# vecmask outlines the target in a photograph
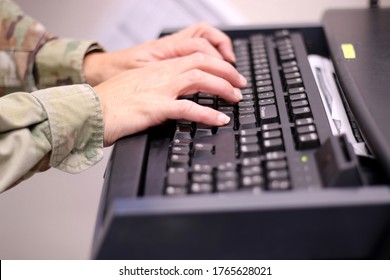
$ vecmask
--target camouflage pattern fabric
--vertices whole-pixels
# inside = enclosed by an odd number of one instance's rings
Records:
[[[82,64],[84,56],[90,51],[102,50],[95,42],[64,39],[58,39],[50,35],[41,24],[25,14],[16,4],[9,0],[0,0],[0,193],[22,180],[32,176],[35,172],[47,170],[51,166],[72,173],[80,172],[99,161],[102,157],[103,139],[103,123],[101,107],[98,98],[90,86],[86,84],[82,72]]]

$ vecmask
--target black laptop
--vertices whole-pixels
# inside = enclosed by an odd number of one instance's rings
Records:
[[[341,259],[390,258],[390,9],[329,10],[324,15],[322,25],[307,26],[243,27],[225,28],[226,33],[232,38],[237,58],[236,68],[250,81],[242,91],[244,99],[235,105],[202,92],[186,98],[221,111],[231,116],[231,122],[223,127],[212,127],[184,121],[172,121],[139,134],[122,139],[116,144],[107,167],[93,245],[92,258],[103,259]],[[328,69],[313,65],[312,57],[318,57]]]

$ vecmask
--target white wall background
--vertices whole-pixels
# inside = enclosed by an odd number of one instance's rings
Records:
[[[53,33],[65,37],[97,39],[110,50],[130,45],[156,36],[161,28],[187,25],[197,21],[202,17],[214,24],[259,24],[320,22],[323,11],[328,8],[347,7],[366,7],[369,0],[211,0],[196,1],[180,0],[53,0],[16,0],[29,14],[38,19]],[[101,190],[103,174],[111,149],[106,149],[104,160],[96,166],[78,175],[69,175],[53,169],[45,173],[36,175],[31,179],[0,195],[0,259],[84,259],[89,258],[96,214]],[[383,0],[381,6],[390,6],[390,0]],[[178,8],[183,4],[185,8]]]

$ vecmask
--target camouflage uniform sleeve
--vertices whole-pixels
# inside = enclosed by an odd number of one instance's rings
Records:
[[[64,39],[57,39],[50,35],[41,24],[25,14],[12,0],[0,0],[0,193],[37,172],[46,170],[51,166],[72,173],[81,171],[101,160],[103,144],[103,125],[102,114],[98,98],[89,85],[79,85],[55,87],[42,90],[36,89],[61,85],[85,82],[82,73],[82,62],[85,54],[91,51],[102,51],[95,42]]]
[[[96,42],[67,39],[59,39],[54,37],[47,32],[44,26],[24,13],[15,3],[9,0],[0,0],[0,96],[20,90],[30,92],[35,90],[54,86],[85,83],[82,70],[83,57],[90,51],[104,51]]]
[[[98,98],[89,85],[75,85],[71,86],[64,86],[41,90],[32,93],[18,92],[0,98],[0,192],[6,190],[19,182],[29,177],[36,172],[45,170],[52,166],[71,173],[77,173],[94,164],[102,158],[103,142],[103,124],[101,108]]]
[[[44,88],[63,85],[77,84],[86,83],[85,79],[83,75],[82,66],[84,56],[89,52],[98,51],[102,51],[102,48],[96,43],[92,41],[84,41],[69,39],[54,39],[56,40],[51,40],[44,44],[37,54],[35,64],[35,77],[38,88]]]

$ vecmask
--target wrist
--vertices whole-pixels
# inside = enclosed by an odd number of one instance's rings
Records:
[[[92,86],[94,86],[100,83],[104,80],[101,69],[103,64],[104,52],[98,51],[93,51],[86,54],[83,61],[83,72],[84,78],[86,82],[87,83]]]

